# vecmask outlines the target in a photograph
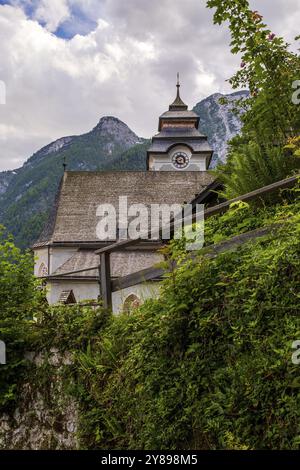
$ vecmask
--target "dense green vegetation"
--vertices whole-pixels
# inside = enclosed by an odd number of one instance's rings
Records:
[[[47,368],[26,367],[22,359],[25,345],[35,350],[48,351],[53,347],[73,353],[73,364],[64,371],[65,394],[76,397],[80,406],[79,438],[82,448],[203,449],[295,449],[299,447],[300,417],[299,369],[291,360],[293,340],[300,338],[299,299],[299,256],[300,246],[299,201],[295,200],[298,190],[285,192],[276,204],[251,207],[243,203],[235,204],[227,214],[209,219],[206,224],[206,246],[194,261],[189,260],[181,243],[174,241],[168,251],[170,257],[181,258],[181,266],[166,276],[158,299],[149,300],[128,315],[124,313],[116,317],[101,309],[95,312],[87,307],[49,307],[41,301],[29,271],[28,259],[3,239],[0,264],[7,280],[1,290],[1,302],[19,282],[28,287],[21,291],[22,302],[17,304],[11,295],[1,318],[1,339],[10,340],[11,328],[17,329],[17,348],[13,345],[14,356],[9,366],[14,375],[1,375],[1,404],[7,409],[8,389],[17,401],[21,376],[49,394],[49,381],[54,374]],[[274,224],[279,226],[268,235],[210,259],[204,257],[210,245],[255,228]],[[23,283],[15,274],[16,270],[29,281]],[[14,254],[12,261],[7,259],[11,249]]]
[[[17,394],[18,385],[24,377],[27,366],[24,356],[26,349],[30,347],[31,339],[31,321],[35,313],[39,310],[41,303],[41,293],[37,288],[37,282],[33,276],[33,260],[30,254],[22,254],[19,249],[14,244],[12,238],[7,236],[3,228],[0,225],[0,339],[6,343],[7,365],[0,365],[0,408],[9,408],[14,405]]]
[[[216,174],[225,184],[225,196],[230,199],[273,182],[284,178],[300,168],[299,155],[286,152],[287,147],[295,137],[299,136],[300,122],[300,114],[299,105],[292,99],[295,92],[294,84],[300,77],[300,56],[289,49],[289,45],[281,37],[277,37],[263,22],[263,17],[256,11],[251,11],[248,0],[208,0],[207,6],[214,9],[214,23],[219,24],[228,21],[231,35],[231,53],[241,55],[241,67],[229,81],[234,88],[246,88],[250,90],[250,95],[247,99],[241,100],[235,104],[236,110],[240,112],[243,125],[242,132],[235,138],[231,142],[227,163],[217,169]]]
[[[299,413],[300,390],[294,386],[299,373],[291,360],[291,342],[300,335],[298,284],[299,270],[299,205],[291,204],[284,208],[280,205],[269,210],[261,209],[261,220],[285,223],[280,231],[248,244],[237,251],[227,252],[212,260],[203,259],[200,252],[197,262],[188,261],[165,279],[159,300],[150,300],[129,316],[124,315],[114,318],[96,342],[84,353],[77,354],[79,369],[79,396],[85,411],[82,417],[81,437],[84,446],[91,448],[172,448],[225,449],[298,448],[300,428]],[[243,205],[220,218],[211,220],[208,226],[209,237],[213,238],[217,231],[224,238],[239,232],[244,219],[250,225],[251,211]],[[252,217],[252,223],[257,226],[259,217]]]

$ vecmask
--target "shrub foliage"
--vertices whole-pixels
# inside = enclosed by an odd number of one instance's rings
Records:
[[[83,407],[81,426],[82,446],[92,448],[109,448],[176,449],[180,448],[231,449],[298,449],[300,430],[299,411],[300,397],[297,379],[299,371],[291,360],[291,343],[300,336],[298,279],[299,275],[299,217],[290,210],[290,217],[281,229],[236,251],[227,252],[209,260],[200,254],[196,263],[188,261],[165,280],[159,299],[149,301],[129,316],[124,315],[114,318],[93,345],[85,352],[76,355],[79,374],[79,397]],[[241,224],[236,209],[232,213],[232,232]],[[230,214],[219,218],[219,223],[229,225]]]
[[[1,275],[4,281],[1,285],[1,337],[9,343],[9,362],[0,375],[0,395],[2,410],[16,406],[21,382],[31,381],[33,387],[48,396],[51,392],[50,381],[54,379],[50,366],[38,368],[31,364],[29,372],[23,357],[25,349],[49,351],[54,347],[72,354],[73,360],[60,376],[66,396],[76,397],[80,410],[79,436],[82,449],[297,449],[300,442],[300,418],[299,367],[292,363],[292,342],[300,338],[299,303],[299,207],[297,202],[287,202],[281,205],[254,209],[244,204],[236,204],[227,214],[210,219],[207,225],[207,247],[201,251],[195,261],[191,261],[176,241],[169,251],[169,256],[182,259],[182,264],[165,278],[159,298],[149,300],[129,314],[113,315],[100,308],[96,311],[86,307],[49,307],[42,302],[31,273],[31,257],[21,254],[10,241],[2,241],[0,263]],[[247,230],[277,223],[278,227],[264,237],[248,243],[237,250],[228,251],[212,259],[205,256],[210,245]]]

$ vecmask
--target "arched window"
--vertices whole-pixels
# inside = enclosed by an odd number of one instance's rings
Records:
[[[48,269],[46,265],[44,264],[46,263],[41,263],[41,264],[38,271],[38,276],[40,277],[44,277],[48,275]]]
[[[131,293],[131,294],[127,296],[123,304],[123,311],[128,313],[132,310],[139,307],[141,305],[141,301],[139,297],[135,294]]]

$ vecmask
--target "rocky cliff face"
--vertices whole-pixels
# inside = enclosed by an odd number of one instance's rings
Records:
[[[111,136],[114,142],[123,145],[127,149],[138,143],[142,142],[144,139],[139,138],[126,124],[117,118],[110,116],[106,116],[101,118],[97,126],[93,129],[91,133],[95,133],[103,137]]]
[[[102,145],[102,151],[106,152],[108,156],[113,156],[119,149],[121,146],[125,151],[137,144],[142,143],[144,139],[139,138],[126,124],[117,118],[110,116],[102,117],[97,125],[87,136],[92,138],[95,137],[99,139],[103,140]]]
[[[76,136],[69,136],[67,137],[63,137],[55,141],[44,147],[37,152],[30,158],[24,163],[24,167],[31,166],[33,166],[39,162],[39,161],[48,156],[59,151],[65,150],[70,143],[75,139],[76,139]]]
[[[194,110],[200,117],[200,127],[201,132],[207,135],[210,145],[214,151],[212,166],[214,166],[220,159],[223,163],[226,159],[227,153],[227,142],[239,133],[241,129],[241,120],[232,112],[233,102],[242,98],[246,98],[249,94],[246,90],[228,95],[223,95],[219,93],[214,94],[198,103],[194,108]],[[220,103],[220,98],[226,98],[229,103],[224,105]]]

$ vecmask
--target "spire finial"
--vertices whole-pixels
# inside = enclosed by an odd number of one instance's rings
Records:
[[[180,82],[179,71],[177,74],[177,85],[176,83],[177,91],[177,95],[175,101],[169,106],[169,110],[178,111],[183,111],[188,109],[188,106],[181,100],[180,93]]]

